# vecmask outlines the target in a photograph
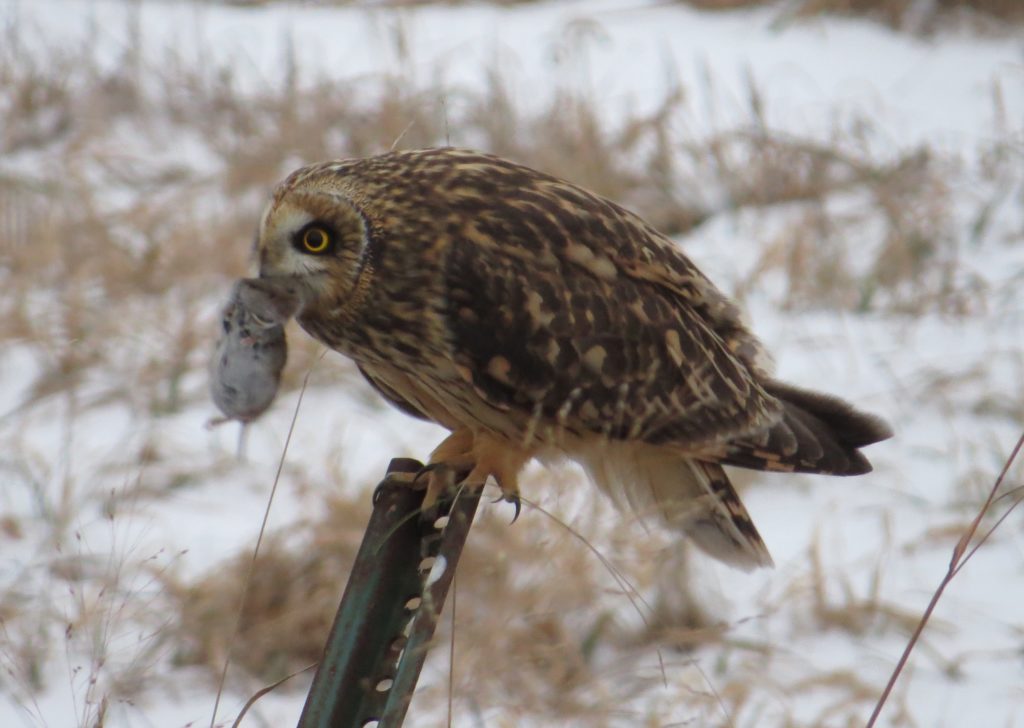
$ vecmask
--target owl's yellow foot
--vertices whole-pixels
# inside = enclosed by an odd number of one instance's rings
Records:
[[[513,503],[516,511],[513,522],[518,518],[521,508],[517,478],[519,472],[529,459],[530,454],[511,446],[507,442],[482,433],[474,433],[470,430],[456,430],[434,450],[427,464],[416,480],[422,475],[427,479],[427,491],[424,498],[423,509],[431,508],[445,489],[455,484],[455,474],[469,473],[457,484],[481,490],[489,477],[493,477],[501,490],[503,500]]]
[[[414,485],[423,487],[424,482],[426,491],[422,505],[423,510],[429,510],[435,505],[442,494],[454,488],[457,483],[462,482],[461,476],[466,474],[472,468],[472,462],[460,467],[444,462],[426,464],[416,475],[413,481]]]
[[[414,482],[418,483],[425,479],[426,489],[422,507],[426,511],[434,506],[441,494],[459,482],[464,482],[464,478],[459,478],[474,469],[475,463],[472,450],[473,444],[473,432],[467,429],[453,431],[431,454],[427,464],[417,475]]]
[[[475,440],[473,451],[476,465],[464,481],[469,484],[482,486],[489,476],[494,478],[502,493],[501,500],[514,504],[515,510],[512,523],[517,520],[521,511],[521,502],[518,485],[518,474],[531,456],[529,453],[510,445],[505,441],[485,435],[478,435]]]

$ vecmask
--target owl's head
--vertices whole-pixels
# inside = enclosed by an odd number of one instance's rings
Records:
[[[343,177],[332,167],[319,165],[298,170],[279,186],[261,218],[256,244],[260,279],[286,279],[301,289],[304,309],[317,308],[319,304],[336,303],[349,297],[355,288],[362,265],[367,238],[367,223],[363,215],[343,191]]]

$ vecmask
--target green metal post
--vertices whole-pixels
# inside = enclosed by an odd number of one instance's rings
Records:
[[[380,728],[398,728],[404,720],[459,558],[479,501],[479,492],[451,492],[426,514],[421,513],[424,490],[411,488],[412,477],[424,467],[416,460],[394,459],[374,495],[374,508],[299,722],[298,728],[361,728],[374,725]],[[435,525],[442,516],[448,516],[442,529]]]

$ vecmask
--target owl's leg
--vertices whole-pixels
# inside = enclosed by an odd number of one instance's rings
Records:
[[[468,427],[454,431],[432,451],[428,463],[433,464],[438,463],[471,465],[474,445],[474,434]]]

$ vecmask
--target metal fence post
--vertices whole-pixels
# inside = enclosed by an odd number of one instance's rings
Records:
[[[450,491],[426,514],[420,512],[425,491],[411,487],[412,478],[424,467],[414,459],[394,459],[389,466],[387,475],[374,492],[374,508],[298,725],[299,728],[397,728],[404,720],[454,573],[479,502],[479,491]]]

